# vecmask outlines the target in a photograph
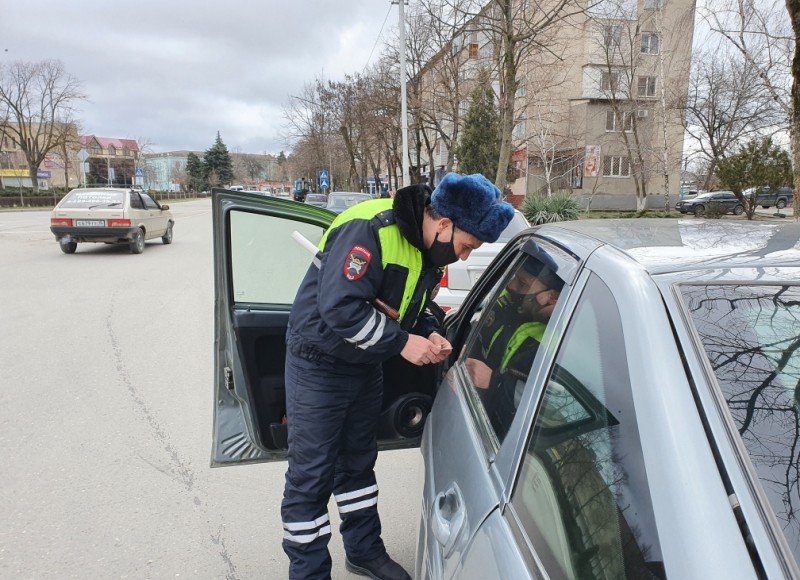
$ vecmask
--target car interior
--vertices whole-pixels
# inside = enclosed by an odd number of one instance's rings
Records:
[[[260,312],[236,309],[233,318],[242,361],[246,361],[247,384],[262,443],[270,450],[287,450],[287,432],[284,375],[284,366],[286,350],[285,336],[289,312]],[[395,442],[399,440],[417,440],[421,435],[425,419],[430,411],[435,393],[436,369],[431,366],[416,367],[398,356],[384,362],[384,386],[382,412],[379,422],[379,443]]]

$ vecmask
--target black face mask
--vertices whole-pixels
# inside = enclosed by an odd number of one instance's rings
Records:
[[[440,233],[437,233],[433,242],[427,252],[428,258],[433,265],[437,267],[442,267],[449,264],[455,263],[458,259],[454,246],[455,227],[454,225],[450,242],[440,242],[438,239]]]

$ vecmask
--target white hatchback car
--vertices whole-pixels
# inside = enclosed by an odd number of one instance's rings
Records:
[[[513,218],[495,243],[486,243],[472,252],[467,260],[457,262],[446,267],[435,302],[445,311],[460,307],[469,292],[494,258],[513,237],[530,226],[523,214],[517,210]]]
[[[131,253],[139,254],[143,252],[146,239],[160,238],[164,244],[172,244],[174,220],[168,205],[160,205],[148,194],[138,190],[111,188],[73,189],[61,200],[51,213],[50,228],[64,253],[71,254],[76,251],[78,242],[128,243]]]

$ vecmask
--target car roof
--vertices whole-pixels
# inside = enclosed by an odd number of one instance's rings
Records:
[[[643,266],[651,274],[744,267],[800,267],[800,222],[761,222],[718,220],[641,218],[637,219],[592,219],[561,222],[541,226],[536,230],[539,235],[549,238],[572,251],[581,259],[586,259],[590,253],[602,245],[612,246]]]
[[[93,192],[91,191],[118,192],[127,192],[132,190],[132,188],[126,187],[90,187],[88,188],[73,188],[69,193],[76,191],[80,192],[82,191]],[[136,190],[138,193],[144,190]]]

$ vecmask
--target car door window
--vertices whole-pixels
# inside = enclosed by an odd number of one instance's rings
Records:
[[[535,419],[531,435],[510,503],[550,578],[608,579],[665,577],[662,558],[653,512],[633,402],[619,310],[610,291],[600,279],[591,274],[560,347]]]
[[[131,209],[145,209],[138,193],[134,192],[130,192],[130,205]]]
[[[473,409],[478,424],[482,426],[489,438],[499,446],[506,436],[518,407],[536,354],[554,309],[560,298],[564,283],[555,272],[553,266],[536,257],[526,254],[512,266],[509,273],[473,314],[471,335],[468,339],[466,348],[460,360],[465,370],[469,389],[475,396],[471,397]]]
[[[230,212],[230,230],[231,264],[234,302],[291,305],[312,257],[305,249],[291,240],[292,232],[297,231],[316,246],[321,240],[324,230],[318,226],[301,222],[237,210]],[[280,247],[276,247],[276,240],[286,240]]]
[[[147,194],[140,194],[143,201],[146,209],[151,210],[155,210],[160,209],[159,205]]]

